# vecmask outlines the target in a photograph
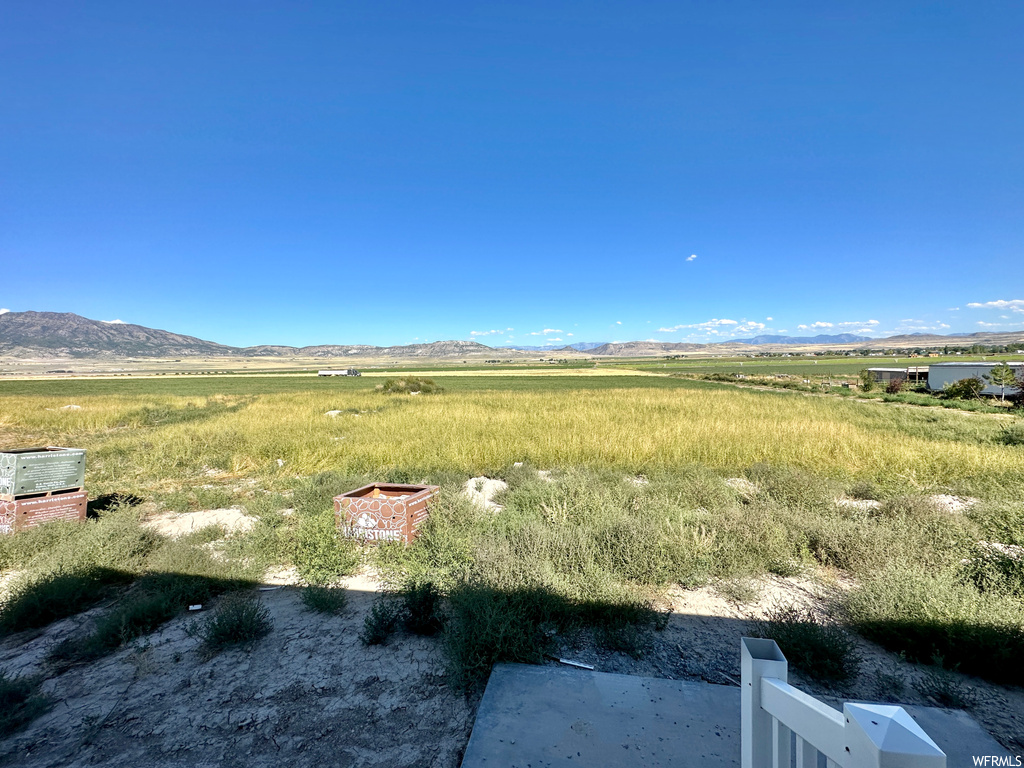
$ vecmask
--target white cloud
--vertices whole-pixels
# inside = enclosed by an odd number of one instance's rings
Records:
[[[115,319],[113,320],[107,320],[99,321],[107,324],[126,324],[124,320],[119,319]]]
[[[0,315],[2,315],[10,312],[12,310],[10,310],[6,308],[0,308]]]
[[[838,327],[848,328],[853,326],[864,327],[878,326],[880,323],[876,320],[873,319],[865,321],[846,321],[838,323]]]
[[[1015,312],[1024,312],[1024,299],[1018,299],[1014,300],[997,300],[986,302],[972,302],[966,305],[970,308],[979,309],[992,309],[1009,310]]]
[[[1004,325],[1003,323],[991,323],[983,321],[977,321],[977,325],[984,327],[1000,327]]]
[[[553,334],[560,334],[565,332],[559,329],[546,329],[542,330],[544,335]]]
[[[567,333],[567,336],[574,336],[574,334],[570,332],[571,333]]]
[[[700,335],[730,338],[747,333],[763,331],[767,326],[763,323],[745,320],[739,321],[728,319],[713,319],[704,323],[688,324],[681,324],[676,326],[658,328],[659,333],[675,333],[682,330],[693,330],[699,333],[687,335],[687,339]]]
[[[514,330],[513,328],[508,328],[504,330],[499,329],[484,331],[471,331],[470,335],[474,337],[482,336],[495,335],[502,335],[506,333],[510,332]]]
[[[622,321],[616,321],[617,326],[618,325],[622,325]]]
[[[561,342],[564,340],[560,338],[549,338],[548,341],[551,342]]]
[[[771,317],[766,317],[766,321],[769,322],[773,321],[773,318]]]
[[[697,257],[697,254],[693,254],[686,258],[685,262],[690,262],[694,261]]]

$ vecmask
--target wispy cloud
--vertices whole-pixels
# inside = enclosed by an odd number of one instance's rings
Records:
[[[982,321],[976,321],[978,326],[991,328],[998,327],[1002,327],[1005,323],[993,323]]]
[[[551,334],[561,334],[565,332],[560,329],[545,328],[541,331],[529,332],[528,336],[529,335],[534,336],[547,336]]]
[[[622,325],[622,321],[616,321],[617,326],[618,325]]]
[[[997,300],[985,302],[972,302],[967,304],[967,307],[974,309],[987,309],[1008,310],[1017,313],[1024,313],[1024,299],[1017,299],[1013,300]]]
[[[126,324],[124,320],[119,319],[115,319],[113,320],[105,320],[99,321],[107,324]]]
[[[699,336],[725,338],[734,337],[749,333],[759,333],[767,327],[764,323],[746,320],[738,321],[726,318],[714,318],[706,322],[690,324],[681,324],[676,326],[659,328],[658,333],[675,333],[686,330],[694,331],[686,337],[691,338]]]
[[[810,324],[801,324],[796,327],[801,330],[825,329],[834,327],[834,324],[830,322],[821,321],[817,321]]]
[[[497,329],[485,331],[471,331],[470,335],[474,337],[479,337],[493,335],[503,335],[513,331],[514,329],[510,327],[503,330],[501,329]]]
[[[691,255],[685,259],[686,262],[690,262],[694,261],[697,257],[697,254],[693,254]]]

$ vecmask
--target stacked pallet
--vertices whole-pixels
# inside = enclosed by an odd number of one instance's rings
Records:
[[[85,521],[87,508],[87,495],[84,489],[85,450],[50,446],[46,447],[12,450],[0,450],[0,534],[13,533],[56,520]]]

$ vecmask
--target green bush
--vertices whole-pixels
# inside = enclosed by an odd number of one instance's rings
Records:
[[[1017,421],[1004,427],[999,437],[999,441],[1003,444],[1017,446],[1024,445],[1024,422],[1020,421]]]
[[[366,645],[383,645],[398,627],[402,618],[402,612],[399,606],[395,605],[391,599],[385,597],[376,600],[364,620],[364,626],[359,639]]]
[[[802,672],[808,676],[824,682],[835,683],[847,682],[857,676],[861,660],[856,648],[856,641],[839,626],[824,621],[813,611],[792,606],[777,606],[767,612],[765,619],[757,624],[758,636],[774,639],[789,661]]]
[[[415,634],[429,636],[436,634],[442,629],[442,617],[440,611],[440,604],[441,596],[434,584],[428,581],[418,582],[414,581],[409,583],[401,593],[403,605],[403,621],[406,629]]]
[[[340,578],[354,572],[360,562],[359,549],[356,543],[341,536],[336,529],[333,514],[318,514],[305,516],[300,520],[295,537],[293,558],[298,574],[307,584],[321,586],[336,582]]]
[[[376,385],[375,390],[387,394],[410,394],[414,393],[427,394],[433,394],[443,392],[442,388],[430,378],[404,377],[402,378],[389,378],[381,384]]]
[[[250,647],[273,629],[273,620],[269,611],[255,595],[243,593],[234,593],[225,597],[213,616],[199,627],[198,634],[202,641],[203,649],[207,655],[214,655],[229,647]]]
[[[313,586],[303,588],[301,593],[302,601],[307,608],[315,612],[333,615],[338,615],[343,613],[348,603],[348,596],[345,590],[336,588]]]
[[[970,377],[955,381],[944,386],[942,396],[949,399],[972,400],[976,400],[980,399],[981,393],[985,386],[985,382],[977,377]]]
[[[51,705],[48,699],[40,693],[40,679],[35,677],[9,677],[0,669],[0,732],[6,737],[23,727],[49,709]]]
[[[874,375],[869,369],[863,369],[858,373],[859,383],[859,388],[864,392],[870,392],[875,388],[876,382]]]
[[[939,657],[950,667],[1002,684],[1021,685],[1024,681],[1024,622],[1021,601],[1009,596],[980,592],[974,584],[965,581],[952,569],[928,573],[900,566],[892,566],[865,582],[848,596],[847,606],[853,627],[865,637],[915,662],[928,663]]]

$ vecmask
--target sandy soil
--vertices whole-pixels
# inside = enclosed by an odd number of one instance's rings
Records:
[[[305,610],[296,587],[258,593],[274,619],[274,630],[250,651],[234,650],[205,661],[197,651],[198,640],[188,634],[189,623],[202,619],[194,614],[170,622],[163,630],[99,662],[77,667],[46,681],[43,690],[57,702],[52,710],[15,736],[0,743],[0,763],[24,766],[194,766],[201,765],[250,766],[457,766],[469,736],[477,700],[453,693],[447,684],[438,641],[414,636],[395,637],[387,646],[364,647],[357,637],[374,595],[358,588],[372,586],[363,578],[350,582],[350,604],[343,616],[326,616]],[[58,623],[37,636],[10,638],[0,646],[0,667],[13,674],[41,673],[46,650],[89,620],[89,615]]]
[[[178,767],[203,765],[276,766],[458,766],[471,729],[479,697],[456,694],[447,686],[440,640],[399,634],[385,646],[365,647],[357,637],[379,585],[370,573],[345,580],[351,602],[342,617],[324,616],[304,609],[293,569],[277,569],[264,582],[281,588],[258,593],[274,619],[274,630],[250,651],[234,650],[205,661],[187,628],[206,614],[190,614],[169,623],[164,629],[99,662],[73,668],[47,680],[43,689],[56,703],[52,710],[15,736],[0,743],[0,763],[32,767],[93,765]],[[736,685],[739,679],[739,637],[752,631],[752,622],[773,605],[793,602],[819,611],[850,585],[825,573],[821,579],[766,577],[739,588],[724,586],[666,592],[662,606],[672,611],[666,630],[653,633],[650,648],[640,660],[597,648],[587,634],[568,639],[560,657],[594,665],[600,671]],[[834,689],[807,680],[791,669],[791,681],[812,694],[878,701],[891,694],[894,675],[906,683],[897,698],[903,703],[934,705],[914,688],[926,672],[865,641],[858,641],[864,660],[859,677],[849,685]],[[1014,754],[1024,754],[1024,690],[1004,688],[958,675],[976,702],[968,712]],[[99,610],[57,623],[43,632],[12,637],[0,644],[0,667],[9,674],[45,673],[44,659],[49,647],[84,627]],[[726,595],[745,592],[754,599],[741,605]]]

